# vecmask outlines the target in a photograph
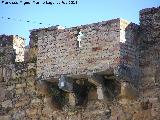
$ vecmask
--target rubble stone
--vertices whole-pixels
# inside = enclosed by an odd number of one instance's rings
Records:
[[[2,107],[7,108],[8,107],[12,107],[12,101],[11,100],[7,100],[3,102],[2,103]]]
[[[160,120],[160,73],[160,11],[160,7],[155,8],[148,8],[140,11],[140,26],[122,19],[115,19],[92,24],[63,29],[59,29],[54,27],[32,30],[30,37],[31,40],[28,49],[28,58],[25,57],[26,61],[24,63],[24,39],[17,36],[12,36],[1,35],[0,38],[0,120],[80,120]],[[58,85],[58,76],[63,74],[69,75],[69,77],[78,76],[73,79],[77,81],[77,84],[81,84],[86,85],[84,92],[88,91],[86,99],[86,104],[83,106],[76,106],[74,93],[70,95],[69,103],[74,106],[70,111],[66,111],[56,106],[60,106],[53,100],[54,95],[47,89],[51,89],[53,84]],[[116,97],[111,101],[105,99],[101,100],[106,93],[99,86],[106,82],[102,80],[107,80],[110,79],[115,82],[108,83],[107,87],[111,86],[113,91],[115,88],[122,97]],[[93,75],[95,73],[104,78],[103,79],[89,80],[87,81],[88,77]],[[126,99],[128,96],[132,98],[135,91],[138,91],[138,95],[135,99],[131,100]],[[78,39],[79,33],[83,34],[80,42],[80,46],[76,46],[80,39]],[[93,84],[93,89],[88,89],[92,86],[87,86],[86,82]],[[125,102],[125,104],[119,104],[119,101]],[[106,72],[108,76],[102,76]],[[116,89],[119,85],[121,89]],[[65,106],[68,107],[67,100]],[[83,98],[83,92],[80,92]],[[75,84],[73,81],[73,88]]]

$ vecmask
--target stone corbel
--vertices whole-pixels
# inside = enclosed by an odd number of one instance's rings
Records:
[[[88,81],[96,86],[97,90],[97,95],[99,100],[103,100],[104,98],[104,87],[103,83],[104,79],[101,75],[94,74],[88,77]]]
[[[136,98],[137,94],[137,90],[133,87],[129,81],[121,81],[121,91],[119,97],[119,101],[121,104],[125,104],[131,100],[134,100]]]

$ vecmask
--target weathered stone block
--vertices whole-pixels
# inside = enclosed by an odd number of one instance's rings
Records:
[[[37,108],[35,107],[31,107],[27,109],[26,112],[27,116],[31,117],[32,116],[36,115],[37,113]]]
[[[24,91],[24,89],[22,88],[18,88],[20,89],[16,89],[16,94],[18,95],[23,93]]]
[[[5,98],[5,96],[7,92],[5,88],[6,87],[0,86],[0,99],[1,97],[0,101],[3,101]]]
[[[71,106],[75,106],[76,104],[76,97],[74,93],[69,93],[69,103]]]
[[[16,89],[22,88],[26,87],[26,83],[21,83],[23,84],[16,84]]]
[[[12,101],[11,100],[7,100],[3,102],[2,103],[2,107],[6,108],[14,106],[12,104]]]
[[[30,103],[30,99],[29,95],[24,95],[26,96],[21,96],[16,102],[15,107],[23,107],[29,104]]]
[[[10,120],[11,118],[11,116],[10,115],[6,115],[4,116],[0,116],[0,120]]]
[[[102,100],[103,98],[104,100],[104,95],[102,86],[97,86],[97,91],[98,99]]]
[[[25,115],[25,111],[18,111],[14,113],[13,118],[13,119],[17,120],[21,120],[23,118],[24,120]]]
[[[131,85],[129,82],[124,82],[126,81],[122,82],[121,83],[121,92],[119,96],[120,101],[118,101],[122,104],[125,104],[131,100],[135,99],[137,95],[137,93],[136,89],[132,86]]]

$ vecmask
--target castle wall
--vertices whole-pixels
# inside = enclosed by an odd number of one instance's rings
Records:
[[[47,30],[43,30],[38,33],[38,42],[37,73],[39,77],[42,73],[43,74],[45,78],[62,74],[87,74],[98,71],[102,71],[107,69],[111,66],[115,66],[117,63],[119,52],[120,46],[119,48],[120,30],[120,23],[119,19],[114,20],[98,23],[71,28],[64,29],[64,30],[60,29],[48,31]],[[77,39],[79,32],[80,31],[82,32],[84,36],[82,38],[81,43],[81,47],[78,47],[78,43]]]
[[[0,38],[0,62],[1,66],[3,64],[10,64],[14,62],[15,56],[15,50],[13,48],[13,36],[11,36],[1,35]]]
[[[9,120],[13,119],[17,120],[24,119],[28,120],[31,119],[32,114],[35,119],[39,119],[38,118],[36,115],[41,108],[39,103],[41,102],[42,105],[42,100],[38,99],[38,95],[39,96],[41,95],[36,94],[34,83],[35,82],[36,70],[36,65],[33,63],[17,63],[13,64],[10,64],[11,70],[12,68],[12,73],[9,72],[5,75],[10,74],[11,78],[7,80],[5,78],[2,82],[0,78],[0,119],[3,120]],[[40,114],[41,114],[40,110],[39,113]]]
[[[138,82],[140,69],[139,66],[139,45],[140,41],[139,36],[139,25],[135,24],[131,22],[129,22],[125,20],[121,19],[120,24],[120,58],[120,63],[121,69],[120,67],[119,77],[123,79],[124,80],[135,82]]]
[[[26,56],[27,58],[27,60],[25,60],[33,63],[36,63],[37,62],[37,58],[38,44],[38,31],[34,30],[33,30],[31,31],[30,32],[30,38],[29,47],[28,54],[30,55]]]
[[[122,73],[124,74],[130,74],[130,76],[127,76],[137,80],[139,68],[138,52],[137,47],[138,49],[138,25],[132,23],[122,19],[113,20],[92,24],[75,27],[71,28],[61,29],[55,29],[57,28],[51,29],[45,29],[37,30],[38,36],[38,44],[37,67],[37,74],[39,78],[43,74],[44,78],[48,78],[52,76],[57,76],[61,74],[70,74],[74,75],[83,74],[89,74],[97,72],[104,71],[110,68],[115,68],[119,65],[125,65],[130,69],[130,73]],[[81,47],[78,46],[78,40],[77,42],[79,32],[82,32],[83,35],[80,43]]]
[[[15,51],[16,57],[15,62],[23,62],[24,60],[24,53],[25,43],[25,39],[21,37],[15,36],[13,36],[13,49],[15,49]]]
[[[56,103],[52,102],[51,104],[48,100],[48,97],[41,93],[40,92],[35,85],[36,77],[36,64],[32,63],[25,64],[23,63],[18,63],[14,65],[13,64],[13,69],[15,74],[16,74],[14,79],[10,79],[10,81],[6,81],[0,82],[0,119],[3,120],[14,120],[12,119],[19,120],[23,119],[26,120],[55,120],[59,119],[62,120],[98,120],[103,119],[107,120],[120,119],[146,119],[151,120],[155,118],[158,120],[159,118],[159,114],[158,110],[160,107],[159,108],[159,103],[157,98],[150,98],[148,101],[143,98],[136,101],[127,102],[126,105],[121,105],[116,101],[115,101],[111,103],[106,103],[106,101],[94,100],[89,101],[84,109],[78,108],[80,109],[74,109],[69,111],[61,110],[60,110],[50,106]]]
[[[11,79],[13,75],[12,76],[13,70],[13,64],[16,62],[23,62],[24,60],[24,38],[18,37],[19,36],[8,35],[10,36],[5,35],[1,35],[0,38],[0,81],[7,81]]]
[[[25,42],[24,44],[25,39],[21,37],[17,36],[10,35],[10,36],[5,35],[1,35],[0,38],[0,44],[1,50],[0,48],[1,56],[2,58],[3,56],[3,62],[7,63],[7,64],[15,62],[20,62],[24,61],[24,52]]]
[[[144,9],[140,11],[140,19],[141,37],[140,56],[140,66],[142,70],[141,82],[143,91],[149,91],[147,90],[152,89],[156,86],[159,85],[159,79],[160,73],[159,75],[160,65],[160,27],[160,8],[147,8],[149,9]],[[153,92],[155,92],[155,91],[150,90],[151,92],[147,92],[149,93],[145,95],[147,96],[152,96],[156,94],[152,93]],[[159,90],[158,88],[157,90]],[[157,93],[158,95],[158,92]]]
[[[159,35],[160,37],[159,25],[160,27],[160,17],[159,19],[160,13],[160,8],[149,8],[145,9],[142,9],[139,14],[140,14],[140,25],[142,33],[145,37],[143,41],[147,43],[147,42],[149,43],[150,41],[150,44],[154,42],[158,42],[160,40]]]
[[[160,72],[159,31],[160,25],[157,21],[160,15],[159,8],[152,8],[140,11],[140,28],[136,25],[121,19],[120,22],[110,21],[103,25],[105,22],[72,28],[55,30],[41,29],[38,34],[36,32],[34,36],[39,35],[38,42],[38,59],[37,63],[32,63],[33,60],[27,62],[13,62],[16,58],[12,56],[15,52],[13,48],[13,39],[5,36],[2,40],[0,36],[0,55],[1,60],[0,65],[0,120],[60,120],[114,120],[123,120],[127,119],[142,120],[160,120],[160,95],[159,78]],[[76,64],[70,61],[71,58],[80,64],[79,61],[81,61],[85,68],[90,68],[91,70],[96,67],[103,70],[104,67],[99,66],[98,60],[104,65],[109,62],[112,65],[123,65],[126,67],[122,71],[123,76],[127,75],[128,79],[135,79],[134,77],[140,66],[142,72],[138,73],[141,75],[140,84],[137,84],[139,88],[139,95],[137,100],[125,101],[127,104],[119,104],[116,98],[111,102],[93,99],[87,102],[87,106],[77,109],[70,109],[69,111],[65,111],[66,109],[61,110],[54,108],[54,101],[50,101],[51,97],[53,97],[53,93],[45,93],[47,90],[42,93],[43,85],[39,89],[36,84],[37,78],[37,71],[39,77],[42,72],[46,77],[67,72],[68,65],[71,69],[69,67],[69,74],[81,74],[78,70],[83,71],[84,68],[77,68]],[[77,47],[77,30],[79,27],[86,38],[83,38],[81,42],[81,47]],[[125,81],[123,82],[121,90],[130,94],[131,93],[129,83]],[[36,48],[37,42],[33,38],[29,48]],[[56,70],[51,71],[55,63],[59,65]],[[110,33],[105,31],[108,25],[110,25],[114,28],[109,28]],[[88,61],[89,58],[99,58],[97,59],[92,59]],[[82,59],[78,59],[80,54]],[[99,56],[104,55],[104,59]],[[65,71],[60,71],[63,67]],[[49,72],[49,76],[45,71],[45,70]],[[54,83],[49,82],[49,86]],[[30,58],[34,57],[33,53],[31,56]],[[100,32],[104,30],[104,34]],[[102,40],[102,44],[98,42]],[[67,63],[63,61],[67,59]],[[67,55],[73,56],[70,58]],[[129,76],[130,73],[134,76]],[[72,63],[75,66],[71,66]],[[3,75],[4,79],[1,79]],[[126,72],[130,70],[130,72]]]

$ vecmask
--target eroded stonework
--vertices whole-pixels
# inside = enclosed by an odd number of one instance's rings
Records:
[[[23,47],[24,43],[23,39],[11,36],[4,35],[0,36],[0,114],[0,120],[159,120],[160,118],[160,46],[160,7],[156,8],[148,8],[140,11],[140,26],[122,19],[118,19],[70,28],[62,29],[57,29],[57,27],[53,27],[42,29],[32,30],[30,37],[30,44],[26,51],[24,61],[24,51]],[[80,31],[83,33],[81,40],[78,38]],[[20,39],[20,42],[14,39]],[[67,86],[70,82],[71,86]],[[60,80],[59,78],[65,78]]]
[[[86,74],[90,74],[98,72],[104,71],[110,68],[116,68],[119,64],[124,64],[132,69],[138,69],[138,57],[137,53],[138,41],[137,35],[138,29],[138,25],[134,24],[122,19],[115,19],[113,20],[107,21],[85,25],[75,27],[71,28],[61,29],[41,29],[37,30],[38,42],[37,65],[37,75],[39,78],[42,74],[44,78],[55,77],[62,74],[73,75]],[[80,42],[81,47],[78,46],[78,37],[80,31],[83,35]]]

